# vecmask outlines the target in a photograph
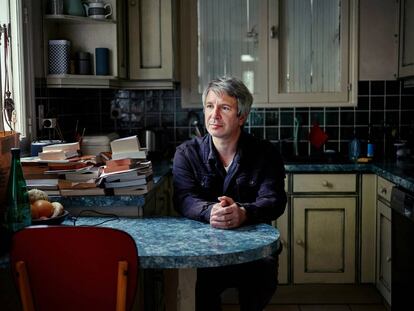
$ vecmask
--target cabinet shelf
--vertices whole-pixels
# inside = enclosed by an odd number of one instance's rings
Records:
[[[87,88],[92,86],[95,87],[108,88],[112,87],[111,81],[118,79],[114,76],[107,76],[87,75],[65,74],[60,75],[47,75],[47,83],[48,87],[63,88],[69,88],[73,87],[80,88]]]
[[[88,24],[116,24],[116,20],[110,19],[95,19],[90,17],[86,17],[69,15],[46,15],[45,14],[44,19],[48,21],[63,23]]]

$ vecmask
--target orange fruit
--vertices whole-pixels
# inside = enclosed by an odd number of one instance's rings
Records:
[[[38,218],[45,217],[49,218],[53,213],[53,209],[54,210],[53,206],[49,201],[43,200],[37,200],[32,204],[34,212],[33,210],[32,214],[37,215]]]
[[[38,219],[39,217],[37,209],[34,208],[33,204],[29,205],[31,206],[31,215],[32,219]]]

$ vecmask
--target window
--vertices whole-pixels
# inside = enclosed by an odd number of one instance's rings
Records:
[[[30,38],[30,32],[26,31],[28,27],[29,18],[27,5],[31,6],[30,1],[22,0],[0,0],[0,22],[1,26],[6,25],[10,36],[8,51],[8,57],[7,62],[9,78],[9,87],[15,107],[16,122],[14,129],[21,134],[21,139],[29,136],[29,120],[31,108],[28,104],[34,97],[33,79],[28,79],[33,76],[29,74],[28,58],[30,56],[24,53],[24,48]],[[1,77],[0,90],[2,102],[2,108],[4,103],[5,83],[5,55],[4,32],[4,28],[2,28],[0,51],[1,63]],[[4,122],[2,117],[5,129],[9,130],[8,126]]]

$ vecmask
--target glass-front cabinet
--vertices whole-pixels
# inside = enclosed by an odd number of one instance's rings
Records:
[[[400,42],[399,55],[399,78],[405,77],[414,76],[414,34],[413,30],[414,24],[414,1],[402,0],[400,4]]]
[[[202,90],[211,79],[223,75],[232,75],[242,79],[254,95],[255,107],[310,106],[324,105],[340,106],[356,104],[357,60],[357,0],[235,0],[181,0],[181,74],[183,107],[200,107]]]

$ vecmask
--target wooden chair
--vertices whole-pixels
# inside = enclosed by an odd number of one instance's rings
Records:
[[[138,255],[136,245],[132,237],[125,232],[115,229],[99,227],[44,226],[26,228],[16,233],[13,238],[10,256],[14,274],[20,293],[23,310],[112,310],[128,310],[132,307],[137,286],[138,272]]]

